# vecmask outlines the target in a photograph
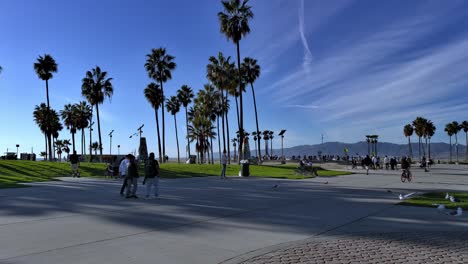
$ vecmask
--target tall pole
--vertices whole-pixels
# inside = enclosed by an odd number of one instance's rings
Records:
[[[118,147],[118,155],[120,155],[120,145],[116,146]]]
[[[110,155],[112,155],[112,137],[114,130],[113,130],[109,133],[110,141]]]

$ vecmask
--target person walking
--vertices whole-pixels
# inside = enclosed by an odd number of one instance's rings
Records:
[[[370,157],[369,156],[368,154],[363,160],[362,162],[365,167],[366,171],[367,176],[368,175],[369,169],[369,167],[372,163],[372,161]]]
[[[150,154],[145,167],[145,177],[143,181],[143,185],[147,184],[146,185],[146,198],[150,198],[151,188],[152,186],[154,189],[154,195],[156,199],[159,195],[159,170],[160,172],[159,164],[157,160],[155,160],[155,156],[154,153],[150,153]]]
[[[127,180],[126,176],[129,163],[129,155],[128,155],[120,162],[119,169],[119,173],[122,179],[123,179],[123,183],[120,191],[120,195],[123,196],[124,194],[125,189],[127,186]]]
[[[75,150],[72,155],[70,155],[71,170],[71,173],[72,177],[80,177],[79,170],[79,157],[76,152]]]
[[[129,165],[127,171],[126,180],[127,178],[127,185],[126,198],[139,198],[136,194],[138,182],[138,176],[139,178],[138,171],[138,166],[133,155],[129,154],[129,161],[130,159]]]
[[[221,175],[221,179],[226,179],[226,170],[228,158],[226,152],[226,150],[223,150],[223,153],[221,159],[222,168]]]

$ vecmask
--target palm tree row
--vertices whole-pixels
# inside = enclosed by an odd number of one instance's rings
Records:
[[[81,153],[85,154],[86,145],[84,131],[92,123],[92,107],[96,106],[98,126],[100,152],[102,161],[102,145],[99,115],[99,104],[103,103],[105,97],[111,98],[113,91],[112,83],[111,82],[112,78],[107,78],[107,72],[102,71],[98,66],[90,71],[88,71],[82,81],[82,95],[86,98],[90,105],[83,101],[78,104],[67,104],[60,113],[65,125],[71,131],[73,142],[73,151],[75,151],[75,135],[77,130],[81,130]],[[46,155],[49,161],[54,159],[55,153],[59,148],[53,146],[58,137],[58,133],[63,127],[60,123],[57,112],[50,107],[49,90],[49,81],[58,70],[58,66],[53,57],[46,53],[44,56],[39,56],[36,63],[34,63],[34,69],[39,78],[45,81],[46,85],[46,96],[47,104],[43,103],[36,107],[33,113],[34,119],[44,134],[46,141]]]
[[[449,137],[450,151],[449,161],[452,162],[452,144],[451,142],[452,136],[455,136],[456,158],[456,161],[458,164],[459,160],[458,137],[458,134],[462,129],[465,133],[465,141],[466,147],[465,158],[468,162],[468,121],[464,121],[460,124],[456,121],[454,121],[445,125],[445,131]]]
[[[404,136],[408,138],[408,155],[411,159],[413,157],[413,153],[411,145],[411,141],[410,139],[414,132],[418,136],[418,157],[420,161],[423,155],[425,157],[427,152],[429,160],[431,157],[430,144],[431,138],[435,135],[436,128],[432,121],[422,117],[418,117],[410,124],[404,125],[403,132]],[[425,142],[425,146],[424,148],[422,140],[424,138]],[[421,157],[421,153],[423,154]]]

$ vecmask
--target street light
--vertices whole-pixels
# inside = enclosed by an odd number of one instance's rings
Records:
[[[116,146],[118,147],[118,155],[120,155],[120,145]]]
[[[282,129],[278,135],[281,136],[281,148],[282,164],[286,163],[285,162],[285,160],[283,150],[283,143],[284,133],[287,131],[283,129],[283,131]]]
[[[18,144],[16,144],[17,152],[17,159],[18,157],[19,149],[20,145]]]
[[[110,140],[110,155],[112,155],[112,135],[114,131],[113,129],[109,134]]]

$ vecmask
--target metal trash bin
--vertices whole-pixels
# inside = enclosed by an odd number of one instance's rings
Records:
[[[240,161],[241,167],[240,176],[245,177],[246,177],[250,176],[249,165],[250,165],[248,160],[242,160]]]

